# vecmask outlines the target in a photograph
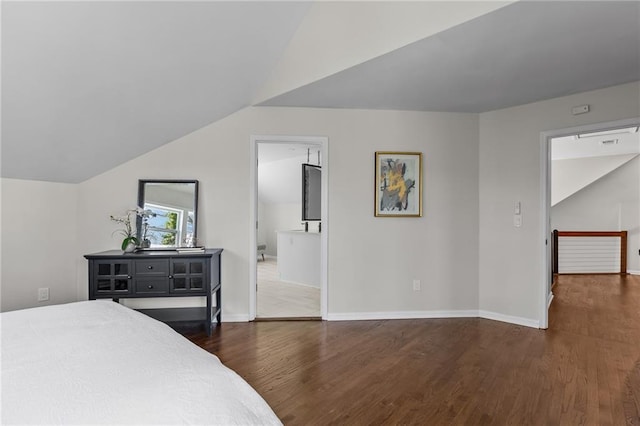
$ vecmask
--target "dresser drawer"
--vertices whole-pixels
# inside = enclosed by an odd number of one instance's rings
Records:
[[[154,278],[148,277],[143,278],[136,278],[135,289],[135,294],[164,294],[169,292],[169,279],[165,277],[158,277]]]
[[[143,259],[135,261],[135,273],[138,277],[140,275],[151,274],[162,274],[168,277],[169,267],[169,261],[165,259]]]

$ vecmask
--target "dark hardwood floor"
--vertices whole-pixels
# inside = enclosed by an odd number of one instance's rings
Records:
[[[250,383],[266,400],[286,425],[367,424],[476,425],[640,425],[640,276],[575,276],[561,276],[554,289],[555,297],[550,310],[550,328],[546,331],[481,319],[443,319],[331,322],[281,322],[225,323],[209,337],[201,333],[187,335],[193,342],[213,353]]]

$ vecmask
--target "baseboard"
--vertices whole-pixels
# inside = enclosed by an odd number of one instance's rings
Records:
[[[481,318],[498,321],[535,328],[539,328],[539,322],[533,319],[511,316],[483,310],[438,310],[436,311],[406,311],[372,312],[336,313],[329,313],[326,319],[329,321],[344,321],[377,320],[412,319],[460,318]],[[222,322],[249,322],[249,315],[223,315]]]
[[[532,319],[507,315],[502,314],[488,311],[480,310],[479,313],[479,317],[481,318],[499,321],[519,325],[525,326],[533,328],[539,328],[539,321]]]
[[[553,293],[551,292],[549,292],[547,300],[547,308],[548,310],[554,297]]]
[[[627,273],[633,275],[640,275],[640,270],[627,270]]]
[[[330,313],[326,316],[328,321],[346,321],[369,320],[409,319],[447,318],[478,317],[478,311],[474,310],[448,310],[446,311],[407,311],[385,312],[366,312],[344,313]]]
[[[222,313],[222,322],[249,322],[249,316],[245,314],[238,314],[232,315]]]

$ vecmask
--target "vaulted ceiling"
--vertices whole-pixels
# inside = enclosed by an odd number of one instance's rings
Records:
[[[520,1],[391,52],[266,101],[262,105],[462,112],[479,113],[639,80],[640,76],[640,3],[633,1],[613,2],[579,1]]]
[[[293,51],[308,54],[324,42],[321,36],[308,47],[290,46],[296,35],[319,22],[310,22],[308,13],[315,6],[306,2],[2,2],[2,176],[78,183],[251,105],[277,68],[289,64],[281,59]],[[407,45],[396,46],[351,65],[338,67],[320,78],[267,96],[260,104],[274,106],[392,109],[479,112],[640,80],[640,2],[578,1],[556,2],[522,1],[460,18],[458,23]],[[431,2],[421,5],[426,18],[429,8],[447,14],[441,2]],[[478,3],[450,2],[458,8],[477,7]],[[380,25],[380,30],[393,34],[393,28]]]
[[[309,3],[285,2],[2,2],[2,176],[66,182],[79,182],[183,136],[251,104],[252,99],[264,83],[308,10]]]

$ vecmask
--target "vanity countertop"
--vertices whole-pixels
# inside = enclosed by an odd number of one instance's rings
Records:
[[[317,230],[305,232],[302,228],[302,230],[279,230],[275,232],[280,233],[285,233],[304,234],[309,234],[320,235],[320,234]]]

